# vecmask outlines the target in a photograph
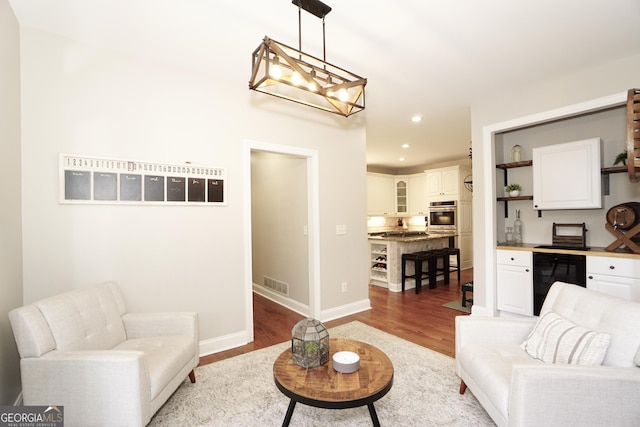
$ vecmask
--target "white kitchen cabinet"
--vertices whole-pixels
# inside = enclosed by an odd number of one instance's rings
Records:
[[[457,196],[458,192],[458,177],[457,170],[451,169],[436,169],[434,170],[426,171],[426,187],[428,197],[449,196]]]
[[[533,162],[533,203],[534,209],[543,210],[570,209],[596,209],[602,207],[601,183],[601,155],[602,145],[600,137],[583,140],[534,148],[532,152]]]
[[[395,213],[394,188],[394,177],[390,175],[370,173],[367,176],[367,199],[368,215],[391,215]]]
[[[409,195],[409,214],[413,216],[424,216],[428,215],[428,204],[426,190],[426,174],[422,173],[421,174],[411,175],[408,177]]]
[[[403,177],[401,178],[397,178],[394,180],[395,202],[395,213],[400,216],[408,215],[409,188],[408,179]]]
[[[457,214],[458,212],[458,231],[460,234],[472,232],[472,221],[473,217],[472,212],[472,201],[462,201],[458,202]]]
[[[533,281],[532,252],[525,251],[497,250],[497,306],[498,310],[509,313],[527,316],[533,316]]]
[[[587,270],[587,288],[600,292],[633,301],[640,302],[640,259],[632,259],[612,257],[587,256],[586,262]]]
[[[458,166],[449,167],[425,170],[426,178],[426,194],[428,201],[438,201],[449,200],[470,199],[472,194],[463,187],[464,178],[471,173],[469,169]]]

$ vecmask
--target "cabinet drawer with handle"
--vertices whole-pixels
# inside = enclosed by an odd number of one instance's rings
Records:
[[[532,267],[532,253],[528,251],[519,251],[501,250],[497,250],[497,264],[504,265],[515,265],[519,266]]]
[[[618,276],[633,278],[640,278],[640,260],[621,258],[607,257],[587,256],[587,274],[607,275]]]

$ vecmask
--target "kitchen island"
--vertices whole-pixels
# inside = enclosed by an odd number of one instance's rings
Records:
[[[450,247],[457,234],[429,234],[422,232],[388,232],[371,234],[369,238],[370,258],[370,284],[387,288],[391,291],[398,292],[402,291],[402,280],[401,271],[403,254]],[[415,281],[407,278],[404,289],[410,289],[415,287]],[[409,265],[407,270],[408,274],[413,274],[413,265]]]

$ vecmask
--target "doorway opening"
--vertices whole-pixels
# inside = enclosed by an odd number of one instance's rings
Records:
[[[307,317],[319,316],[320,304],[318,230],[318,155],[316,151],[245,140],[245,163],[247,167],[246,188],[245,232],[246,330],[248,341],[253,341],[253,296],[254,292]]]

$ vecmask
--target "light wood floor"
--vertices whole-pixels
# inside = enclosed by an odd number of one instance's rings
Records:
[[[450,285],[444,285],[442,281],[438,282],[436,289],[423,288],[418,295],[413,288],[402,293],[390,292],[383,288],[369,285],[369,293],[372,309],[331,321],[325,322],[325,327],[330,328],[356,320],[420,345],[450,356],[454,357],[454,320],[457,315],[466,315],[459,311],[443,307],[442,305],[461,296],[460,284],[455,273],[452,272]],[[292,327],[304,317],[281,306],[261,296],[254,294],[254,342],[226,351],[202,357],[200,361],[200,365],[214,362],[290,340]],[[461,283],[467,283],[473,279],[473,269],[461,271]]]

